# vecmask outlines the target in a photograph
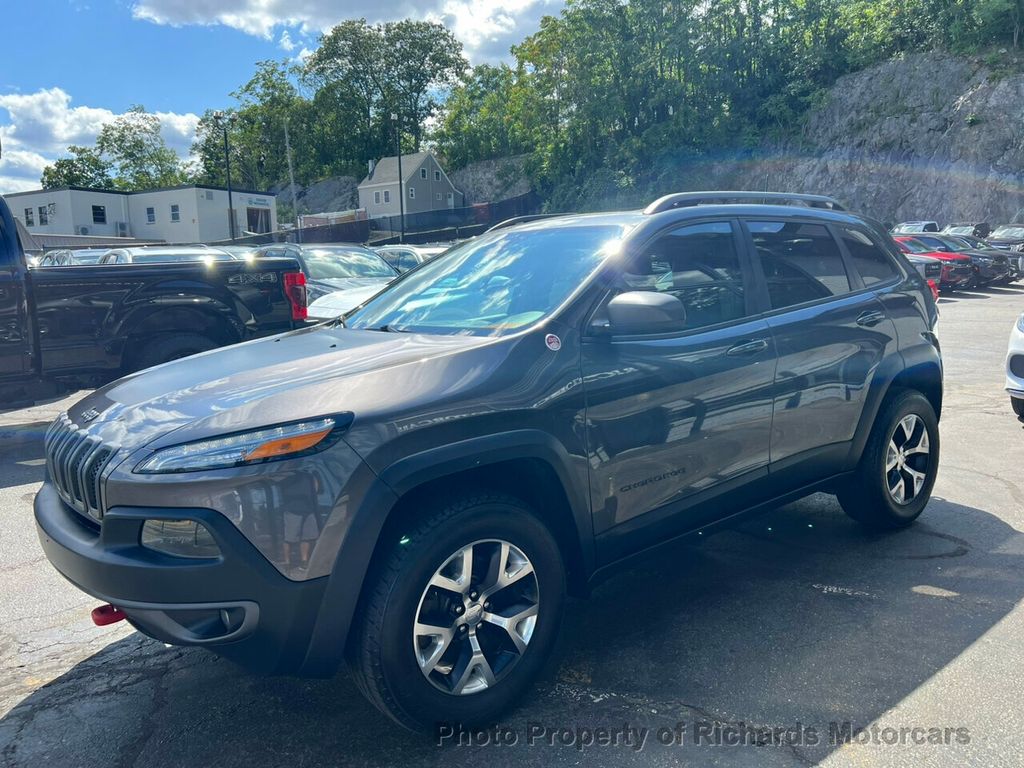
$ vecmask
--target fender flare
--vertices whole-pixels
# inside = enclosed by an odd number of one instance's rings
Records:
[[[885,359],[873,377],[859,423],[850,447],[848,459],[848,469],[854,468],[859,462],[866,444],[882,406],[898,379],[912,379],[917,375],[939,380],[941,392],[942,372],[941,360],[935,348],[928,344],[920,344]]]
[[[350,629],[376,547],[387,520],[402,496],[425,483],[467,470],[515,459],[536,459],[547,463],[555,473],[564,490],[579,540],[584,569],[588,575],[594,568],[594,544],[592,524],[586,490],[572,483],[569,453],[553,436],[539,430],[526,429],[512,431],[463,440],[411,455],[394,463],[371,477],[372,470],[364,465],[361,478],[352,477],[357,484],[366,483],[366,491],[338,552],[324,592],[320,613],[315,623],[301,671],[305,675],[321,677],[334,674],[343,657]]]

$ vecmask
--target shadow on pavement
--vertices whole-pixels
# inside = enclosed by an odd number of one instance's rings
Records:
[[[4,488],[42,482],[45,472],[45,464],[43,439],[51,421],[43,421],[0,425],[0,488]]]
[[[504,723],[517,734],[515,746],[436,747],[431,738],[404,733],[364,702],[345,674],[327,682],[253,677],[201,650],[167,648],[136,633],[112,644],[27,696],[0,721],[0,762],[5,766],[130,766],[403,765],[513,764],[529,758],[551,765],[618,765],[631,758],[646,764],[805,765],[822,759],[836,748],[827,742],[829,723],[847,721],[864,727],[919,688],[1001,620],[1024,595],[1024,536],[987,512],[936,498],[913,528],[885,535],[869,534],[844,517],[831,497],[818,494],[690,546],[676,547],[602,584],[590,600],[569,606],[557,662],[540,685]],[[680,721],[790,728],[798,723],[818,730],[823,743],[817,746],[745,746],[729,748],[661,746],[653,734]],[[641,756],[629,746],[590,747],[581,755],[575,745],[527,746],[529,724],[551,729],[646,727],[652,729]],[[25,669],[25,676],[47,677],[46,669]],[[911,723],[940,728],[958,723]]]

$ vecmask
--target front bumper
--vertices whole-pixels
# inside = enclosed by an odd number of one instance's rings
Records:
[[[1013,398],[1024,399],[1024,332],[1015,324],[1011,331],[1005,363],[1005,389]]]
[[[252,670],[264,672],[301,672],[327,582],[326,577],[299,582],[288,580],[221,514],[207,509],[173,509],[142,507],[112,507],[104,516],[102,526],[96,526],[63,502],[48,480],[34,499],[36,526],[45,555],[59,572],[82,591],[122,609],[133,626],[155,639],[172,644],[206,646]],[[196,519],[208,528],[221,549],[221,557],[199,560],[169,556],[140,546],[140,533],[145,519]]]

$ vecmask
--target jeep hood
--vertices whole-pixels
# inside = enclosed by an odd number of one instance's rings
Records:
[[[377,407],[391,397],[388,381],[399,391],[403,379],[412,383],[435,375],[423,373],[426,365],[447,366],[458,354],[494,341],[486,337],[444,336],[353,330],[323,325],[290,333],[226,347],[168,363],[120,379],[92,393],[67,411],[72,421],[110,445],[133,449],[157,440],[153,447],[281,423]]]

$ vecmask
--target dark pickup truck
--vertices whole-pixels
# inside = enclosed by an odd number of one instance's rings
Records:
[[[67,384],[95,384],[129,372],[224,345],[285,331],[306,324],[305,276],[292,258],[261,259],[257,262],[232,261],[28,268],[9,207],[0,197],[0,407],[38,399]]]

